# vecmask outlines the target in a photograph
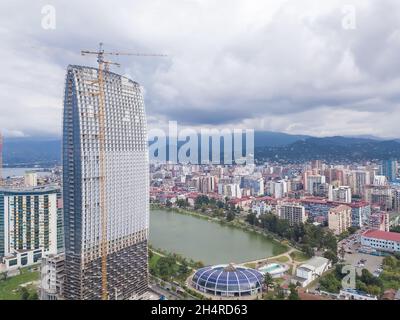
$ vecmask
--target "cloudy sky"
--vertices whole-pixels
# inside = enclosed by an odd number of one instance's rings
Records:
[[[98,42],[103,41],[107,50],[168,54],[167,58],[117,58],[122,65],[119,72],[143,84],[147,112],[150,127],[163,126],[169,120],[176,120],[181,126],[245,128],[320,136],[341,135],[373,135],[383,137],[400,137],[400,2],[396,0],[326,0],[322,1],[292,0],[138,0],[108,1],[2,0],[0,4],[0,129],[7,136],[60,136],[63,89],[66,66],[70,64],[95,65],[95,58],[80,56],[80,49],[96,49]],[[48,7],[55,9],[55,26]]]

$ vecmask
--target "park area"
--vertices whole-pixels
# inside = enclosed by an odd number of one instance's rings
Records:
[[[20,274],[12,277],[7,277],[3,276],[0,280],[0,300],[38,300],[37,287],[39,279],[39,272],[33,269],[25,268],[21,270]]]

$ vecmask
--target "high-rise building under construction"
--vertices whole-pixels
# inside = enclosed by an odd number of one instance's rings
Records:
[[[65,267],[64,298],[69,299],[133,299],[146,292],[148,283],[147,245],[149,221],[149,203],[148,194],[149,176],[146,119],[142,94],[139,84],[125,77],[106,70],[80,66],[69,66],[67,70],[64,103],[63,128],[63,193],[65,240]]]

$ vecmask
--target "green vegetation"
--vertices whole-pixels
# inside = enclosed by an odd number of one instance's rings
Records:
[[[392,232],[400,233],[400,226],[393,226],[395,227],[391,227],[390,230]]]
[[[280,257],[274,258],[273,260],[277,262],[284,263],[288,262],[289,260],[290,259],[286,256],[282,256]]]
[[[344,276],[345,276],[342,272],[343,265],[336,265],[336,267],[330,272],[321,277],[319,281],[320,287],[321,290],[326,291],[332,293],[339,293],[342,286],[341,282]]]
[[[372,295],[380,296],[388,289],[393,289],[397,290],[400,289],[400,256],[386,256],[383,261],[383,271],[378,278],[370,273],[367,269],[363,269],[360,275],[356,275],[356,289]],[[339,264],[331,272],[323,276],[319,281],[321,290],[338,294],[342,286],[341,282],[345,275],[342,272],[343,265]]]
[[[309,256],[304,253],[300,251],[294,251],[290,253],[290,255],[292,258],[294,260],[298,262],[303,262],[309,259]]]
[[[30,284],[26,285],[25,284],[35,281],[39,281],[39,272],[25,268],[21,270],[21,274],[16,276],[4,279],[4,276],[1,277],[0,284],[0,300],[34,300],[38,298],[35,286]]]
[[[250,213],[245,220],[250,224],[259,227],[278,236],[289,240],[295,245],[300,247],[307,258],[314,256],[314,248],[319,249],[328,249],[333,253],[337,252],[337,239],[331,231],[325,229],[320,226],[316,226],[308,223],[290,226],[288,221],[280,219],[275,215],[271,213],[264,214],[257,218],[256,218],[254,213]]]
[[[188,260],[177,254],[164,252],[161,250],[157,250],[157,252],[150,248],[149,251],[149,270],[151,274],[165,281],[176,281],[183,284],[193,269],[201,268],[204,264],[200,262],[195,262],[192,260]]]
[[[339,260],[337,256],[333,251],[329,250],[325,251],[327,252],[324,252],[323,256],[332,262],[332,264],[336,264],[338,261]]]
[[[288,297],[289,300],[300,300],[297,289],[296,290],[296,285],[295,285],[292,283],[289,285],[290,293]]]
[[[351,227],[347,230],[338,236],[338,240],[340,241],[350,236],[351,235],[353,235],[358,229],[358,228],[351,226],[353,227]]]
[[[269,291],[269,287],[273,285],[274,284],[274,280],[270,273],[267,272],[264,276],[264,285],[265,287],[267,295]]]
[[[389,256],[384,258],[383,263],[383,271],[380,276],[384,290],[390,289],[394,289],[396,290],[400,289],[400,255],[397,255],[393,256]]]

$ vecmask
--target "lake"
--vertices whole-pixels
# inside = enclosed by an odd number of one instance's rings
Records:
[[[207,265],[232,263],[240,263],[269,257],[285,252],[280,244],[262,235],[242,230],[234,227],[221,224],[192,216],[171,211],[157,209],[150,211],[150,243],[153,247],[180,254],[185,257],[190,258],[196,261],[201,261]]]

